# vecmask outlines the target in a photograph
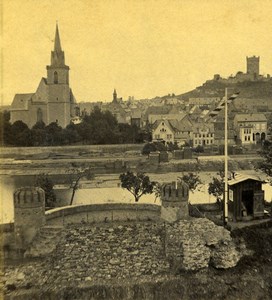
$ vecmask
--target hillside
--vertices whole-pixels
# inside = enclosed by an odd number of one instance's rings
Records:
[[[247,81],[236,83],[231,83],[227,84],[227,83],[214,80],[207,81],[207,82],[193,90],[176,97],[181,97],[186,100],[190,98],[205,97],[221,97],[224,95],[226,86],[233,91],[239,91],[240,93],[239,97],[241,98],[266,100],[270,98],[272,103],[272,79],[269,81]]]

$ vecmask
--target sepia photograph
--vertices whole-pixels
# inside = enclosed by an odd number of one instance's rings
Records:
[[[0,0],[1,57],[0,64],[1,89],[0,116],[0,299],[13,300],[142,300],[219,300],[272,299],[272,76],[272,20],[272,2],[268,0],[205,0]]]

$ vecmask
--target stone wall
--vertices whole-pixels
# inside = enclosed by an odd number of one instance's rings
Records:
[[[162,222],[144,221],[128,222],[72,224],[66,226],[55,250],[42,260],[30,261],[10,269],[6,270],[5,281],[10,287],[14,286],[17,290],[29,288],[41,291],[41,296],[44,291],[61,291],[63,287],[71,289],[82,287],[86,285],[111,283],[120,284],[127,282],[154,281],[161,276],[166,276],[166,280],[180,269],[187,270],[197,270],[207,267],[211,264],[218,268],[227,268],[235,266],[240,257],[228,233],[224,228],[216,226],[207,219],[193,219],[180,221],[171,225]],[[42,295],[40,299],[46,299]]]
[[[1,156],[7,157],[11,157],[15,155],[22,155],[23,152],[26,155],[42,154],[46,152],[50,153],[51,152],[56,152],[59,154],[73,153],[77,154],[79,152],[93,152],[97,154],[102,153],[108,154],[119,153],[123,154],[127,151],[141,151],[143,147],[143,144],[124,144],[120,145],[88,145],[72,146],[68,146],[62,147],[64,146],[44,147],[1,147]]]
[[[157,221],[160,217],[160,206],[151,204],[128,204],[111,203],[107,204],[99,204],[83,205],[69,206],[53,209],[46,212],[46,225],[64,225],[72,223],[85,223],[104,222],[121,221],[144,220],[150,220]]]

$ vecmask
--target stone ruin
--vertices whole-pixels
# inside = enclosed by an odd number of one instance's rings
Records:
[[[14,226],[15,246],[17,251],[21,252],[25,251],[36,235],[41,227],[44,226],[46,221],[45,216],[45,194],[44,190],[38,187],[24,187],[17,189],[14,193]]]
[[[186,183],[181,181],[176,181],[178,182],[167,183],[162,186],[161,195],[161,200],[162,204],[161,209],[161,218],[168,222],[174,222],[181,219],[185,219],[189,217],[188,201],[189,197],[189,188]]]
[[[189,216],[188,202],[189,196],[189,189],[187,184],[181,181],[176,182],[167,183],[162,186],[161,199],[162,203],[160,217],[163,222],[157,222],[158,226],[164,226],[165,233],[165,255],[174,269],[197,270],[212,265],[218,268],[227,268],[234,267],[240,259],[241,255],[230,235],[230,232],[224,228],[216,225],[210,220],[203,218],[193,218]],[[14,225],[15,245],[18,252],[22,253],[26,252],[36,236],[45,226],[46,221],[45,214],[45,196],[44,191],[40,188],[34,187],[18,188],[14,194]]]

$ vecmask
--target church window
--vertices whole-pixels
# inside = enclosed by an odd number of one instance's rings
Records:
[[[58,84],[58,74],[55,70],[54,75],[54,84]]]
[[[42,112],[41,108],[38,108],[37,111],[37,122],[42,122],[43,120]]]

